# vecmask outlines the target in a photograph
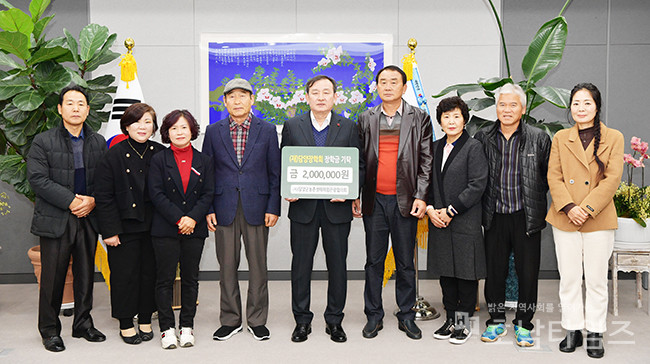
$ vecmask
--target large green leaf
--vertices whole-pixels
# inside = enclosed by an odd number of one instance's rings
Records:
[[[108,49],[97,54],[91,60],[87,62],[86,67],[86,71],[88,72],[96,70],[100,65],[106,64],[112,61],[121,55]]]
[[[27,63],[31,65],[41,62],[53,59],[57,59],[66,54],[70,52],[67,48],[61,47],[57,47],[49,48],[41,47],[34,53]]]
[[[76,40],[67,29],[64,28],[63,30],[67,43],[67,47],[71,52],[71,54],[73,58],[74,63],[79,67],[81,67],[79,60],[78,49],[78,45]]]
[[[13,103],[8,103],[2,111],[2,116],[12,125],[16,125],[21,123],[29,117],[30,113],[21,110],[16,107]]]
[[[79,37],[79,42],[80,50],[79,54],[82,61],[88,61],[92,59],[96,52],[106,41],[109,36],[109,31],[107,27],[96,24],[90,24],[83,28]]]
[[[34,201],[34,194],[29,184],[27,179],[26,164],[21,155],[0,155],[0,179],[14,186],[15,190],[29,198],[30,200]]]
[[[566,21],[563,16],[559,16],[545,23],[538,31],[530,45],[527,52],[522,61],[522,70],[526,79],[528,80],[528,85],[535,83],[545,77],[548,72],[556,66],[561,61],[566,42],[568,30]]]
[[[25,145],[27,142],[27,137],[36,134],[38,130],[39,124],[39,120],[43,115],[41,111],[30,112],[28,117],[25,121],[15,125],[9,125],[4,128],[5,136],[15,144],[21,146]]]
[[[20,173],[20,167],[25,164],[22,156],[18,155],[2,155],[0,158],[0,179],[10,184],[13,184],[19,182],[26,177],[26,173]]]
[[[29,6],[29,10],[32,16],[32,21],[37,22],[44,12],[49,5],[50,4],[50,0],[32,0]]]
[[[32,87],[30,80],[27,76],[19,76],[17,77],[5,78],[0,81],[0,100],[4,100],[8,99],[17,94],[31,89]]]
[[[491,91],[493,91],[504,85],[508,83],[513,83],[513,80],[509,77],[503,78],[497,77],[493,77],[495,78],[483,79],[479,79],[478,82],[484,89]]]
[[[4,52],[0,51],[0,65],[9,66],[9,67],[22,69],[23,67],[17,62],[7,54]]]
[[[85,123],[95,131],[98,131],[101,127],[102,122],[107,122],[108,120],[108,112],[99,112],[95,110],[91,109]]]
[[[111,103],[112,99],[110,95],[106,94],[106,93],[89,90],[88,93],[89,102],[89,106],[93,109],[97,109],[101,110],[107,103]]]
[[[51,40],[47,42],[42,45],[33,53],[31,58],[26,62],[31,65],[42,62],[52,59],[56,59],[70,52],[66,47],[66,39],[62,37],[58,37]]]
[[[2,31],[0,34],[0,49],[7,52],[14,54],[20,58],[24,60],[28,59],[31,55],[29,51],[29,37],[22,33],[16,32]]]
[[[451,92],[455,91],[459,97],[466,93],[478,91],[482,91],[484,90],[482,86],[478,84],[459,84],[453,85],[448,87],[444,89],[439,93],[431,96],[434,98],[438,98],[443,96]]]
[[[14,97],[12,102],[19,110],[27,112],[32,111],[39,107],[43,102],[45,98],[42,94],[35,90],[31,90],[19,94]]]
[[[87,83],[78,73],[71,69],[67,67],[64,67],[66,71],[70,74],[71,78],[71,82],[82,87],[87,88],[88,88],[88,84]]]
[[[469,122],[466,123],[466,128],[469,134],[473,136],[477,131],[491,126],[494,125],[495,121],[482,118],[475,115],[473,115],[472,117],[471,115]]]
[[[9,9],[11,9],[16,8],[14,6],[10,4],[7,0],[0,0],[0,4],[8,8]]]
[[[552,139],[556,132],[565,128],[564,124],[558,121],[552,122],[544,122],[544,120],[542,120],[536,123],[528,123],[531,125],[543,130],[549,135]]]
[[[540,87],[536,87],[532,89],[536,94],[540,96],[545,100],[560,108],[568,108],[570,104],[570,91],[566,89],[553,87],[549,86],[542,86]]]
[[[116,92],[114,91],[106,91],[115,88],[110,86],[115,82],[115,76],[108,74],[106,75],[100,76],[94,79],[87,81],[87,85],[89,89],[97,91],[108,92]]]
[[[59,114],[56,106],[52,106],[54,107],[48,108],[45,112],[45,116],[46,114],[47,121],[44,126],[44,130],[48,130],[53,128],[61,124],[62,120],[62,118],[60,114]]]
[[[484,98],[474,98],[466,101],[467,106],[468,104],[469,109],[475,111],[479,111],[487,108],[494,105],[496,103],[495,102],[494,98],[486,97]]]
[[[72,79],[71,75],[66,70],[62,65],[51,62],[44,62],[37,66],[34,73],[34,78],[43,91],[47,93],[58,93],[63,88],[69,85]]]
[[[33,32],[34,24],[30,17],[21,10],[17,8],[13,8],[5,11],[0,11],[0,28],[6,31],[13,32],[19,32],[27,36],[28,36]]]
[[[38,40],[46,27],[49,23],[54,17],[54,15],[50,15],[39,20],[34,24],[34,28],[33,33],[36,40]]]

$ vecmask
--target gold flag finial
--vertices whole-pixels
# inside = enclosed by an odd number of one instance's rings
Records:
[[[129,37],[124,41],[124,45],[127,49],[128,53],[132,53],[132,49],[134,48],[135,44],[134,40],[133,39]]]
[[[135,43],[133,39],[129,37],[124,42],[124,44],[127,49],[127,53],[123,55],[119,65],[121,68],[121,80],[126,82],[127,90],[129,87],[129,82],[134,80],[137,72],[137,65],[133,56],[132,51],[135,45]]]
[[[408,48],[410,49],[410,53],[406,54],[402,59],[403,69],[407,77],[407,80],[412,80],[413,76],[413,64],[415,61],[415,49],[417,46],[417,42],[415,38],[410,38],[407,43]]]
[[[415,51],[416,46],[417,48],[417,40],[414,38],[410,38],[407,43],[407,45],[413,54]]]

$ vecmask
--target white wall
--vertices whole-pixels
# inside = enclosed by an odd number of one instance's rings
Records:
[[[486,0],[332,0],[328,1],[308,0],[245,1],[201,0],[90,0],[90,21],[107,26],[118,35],[114,51],[124,53],[123,41],[128,37],[135,39],[134,55],[138,63],[138,74],[146,101],[154,107],[160,116],[176,108],[186,108],[199,117],[199,88],[200,70],[199,49],[201,33],[326,33],[393,34],[394,48],[393,64],[401,64],[401,57],[408,52],[407,40],[412,37],[418,41],[416,55],[425,91],[431,96],[450,84],[475,82],[479,77],[498,77],[500,68],[500,43],[497,25]],[[289,223],[286,212],[289,203],[283,202],[282,216],[277,226],[271,229],[269,245],[269,270],[290,270]],[[348,270],[362,270],[365,262],[365,248],[363,226],[358,218],[353,224],[349,240]],[[207,241],[201,266],[201,270],[217,270],[213,235]],[[119,77],[118,59],[113,63],[99,69],[97,74],[112,73]],[[318,249],[314,270],[326,270],[322,249]],[[420,252],[420,269],[426,268],[426,254]],[[433,113],[437,104],[436,100],[429,98],[429,105]],[[200,147],[203,138],[199,138],[194,145]],[[242,269],[247,269],[243,258]],[[486,113],[493,117],[493,110]],[[500,11],[500,1],[496,5]]]

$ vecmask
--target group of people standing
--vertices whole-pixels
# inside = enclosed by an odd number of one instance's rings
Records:
[[[174,110],[164,117],[159,131],[168,148],[150,139],[158,129],[156,113],[147,103],[132,104],[121,117],[121,128],[127,138],[107,151],[104,139],[83,124],[89,112],[85,91],[76,85],[62,90],[59,102],[62,125],[35,137],[27,162],[28,177],[37,198],[31,232],[41,237],[42,271],[39,305],[39,328],[46,350],[64,351],[58,314],[65,271],[72,254],[75,298],[73,336],[101,342],[106,337],[94,327],[91,316],[94,251],[98,232],[108,247],[112,316],[119,320],[120,336],[129,345],[153,339],[151,316],[157,310],[163,349],[193,346],[199,266],[207,231],[214,232],[220,272],[220,327],[213,333],[214,340],[226,340],[243,330],[242,304],[237,274],[243,240],[250,273],[246,306],[246,328],[256,340],[269,340],[267,258],[268,232],[280,218],[280,149],[285,146],[350,147],[359,149],[360,199],[289,199],[292,310],[296,324],[290,340],[302,343],[311,333],[311,273],[320,233],[328,271],[327,307],[324,313],[326,332],[335,343],[348,340],[342,324],[347,293],[347,267],[348,237],[353,217],[362,217],[366,235],[364,310],[367,320],[361,334],[368,339],[376,337],[383,326],[382,282],[389,237],[396,260],[397,327],[413,340],[422,338],[412,307],[415,301],[414,247],[418,220],[426,215],[430,221],[428,267],[440,277],[446,320],[432,336],[462,345],[472,335],[469,320],[475,310],[479,279],[485,278],[485,294],[490,318],[480,340],[490,342],[506,335],[505,288],[509,257],[512,250],[519,283],[519,299],[513,325],[518,345],[533,346],[532,321],[536,307],[541,235],[546,220],[552,224],[561,279],[562,325],[568,333],[559,350],[570,352],[583,343],[582,329],[587,328],[587,353],[593,357],[602,357],[607,303],[607,261],[612,251],[616,219],[612,199],[622,173],[623,135],[600,122],[601,97],[593,84],[578,84],[571,94],[571,114],[576,126],[557,133],[552,143],[547,134],[522,122],[527,97],[518,85],[507,84],[496,92],[497,123],[471,137],[464,128],[469,118],[468,107],[459,96],[441,100],[435,114],[446,136],[434,142],[430,115],[402,100],[407,88],[406,74],[398,66],[386,66],[376,73],[376,85],[381,104],[361,113],[356,123],[332,112],[338,83],[331,77],[319,74],[308,81],[305,90],[310,111],[284,122],[280,147],[275,127],[251,114],[256,94],[248,81],[235,77],[224,87],[224,101],[229,117],[208,126],[200,153],[191,143],[199,134],[199,124],[187,110]],[[179,266],[181,281],[181,307],[178,336],[172,306],[172,286]],[[583,265],[587,292],[585,309],[581,301]],[[553,203],[547,213],[546,195],[550,186]]]
[[[472,335],[468,319],[473,315],[477,300],[478,279],[485,278],[485,298],[490,316],[481,337],[483,342],[493,342],[506,335],[505,288],[509,267],[509,256],[513,253],[519,293],[513,324],[517,345],[526,347],[534,345],[532,320],[537,306],[537,296],[541,233],[547,222],[552,225],[560,279],[559,293],[562,310],[562,326],[567,332],[558,349],[563,352],[572,352],[584,343],[582,330],[587,329],[586,351],[589,357],[599,358],[604,356],[603,334],[606,330],[608,262],[612,252],[617,221],[613,198],[623,172],[623,137],[621,133],[604,125],[600,118],[602,99],[599,91],[593,84],[583,83],[575,86],[570,93],[570,112],[574,127],[557,132],[552,141],[545,132],[522,122],[526,107],[526,95],[518,85],[505,84],[495,94],[498,121],[492,127],[478,131],[473,139],[463,130],[469,116],[467,105],[458,96],[445,99],[438,104],[436,116],[446,136],[433,143],[433,175],[427,211],[431,222],[429,240],[429,266],[440,278],[447,321],[433,334],[436,339],[446,339],[455,344],[462,344]],[[553,200],[548,211],[546,196],[549,189]],[[585,278],[586,298],[583,302],[583,274]]]

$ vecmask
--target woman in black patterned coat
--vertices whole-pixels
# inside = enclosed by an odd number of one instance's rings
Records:
[[[469,319],[473,314],[477,298],[478,280],[486,276],[485,252],[481,224],[481,198],[487,184],[488,168],[487,162],[481,143],[471,138],[464,128],[469,115],[467,106],[460,97],[452,97],[441,100],[436,112],[437,119],[447,136],[433,143],[433,161],[432,182],[427,209],[427,213],[430,219],[429,232],[428,265],[430,271],[439,276],[447,318],[443,326],[434,333],[436,339],[449,339],[452,344],[463,344],[471,335]]]
[[[138,344],[152,339],[151,317],[156,308],[154,293],[156,274],[156,267],[150,232],[154,208],[147,190],[149,165],[154,154],[164,149],[164,146],[149,139],[158,128],[155,111],[151,106],[143,103],[136,103],[126,109],[120,121],[121,130],[129,137],[110,148],[101,162],[96,174],[96,208],[99,221],[100,232],[107,247],[110,275],[112,316],[118,319],[120,324],[120,336],[126,344]],[[139,330],[134,329],[133,318],[138,315]]]

